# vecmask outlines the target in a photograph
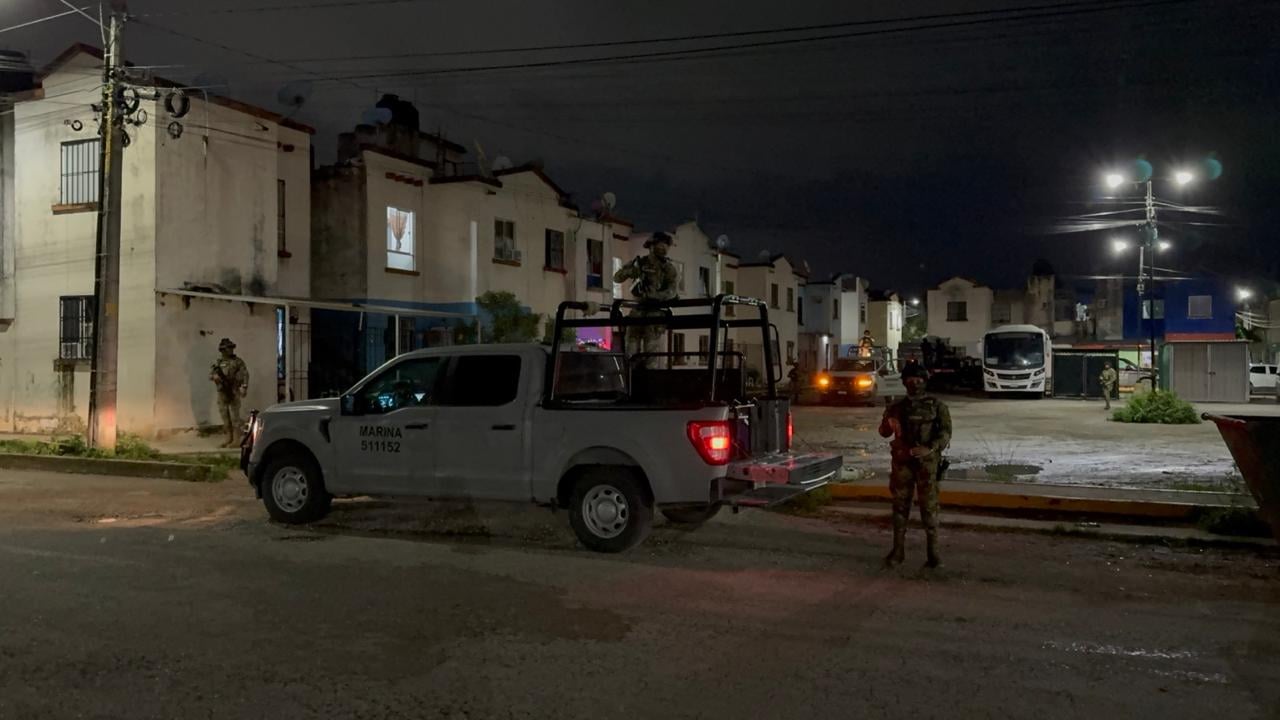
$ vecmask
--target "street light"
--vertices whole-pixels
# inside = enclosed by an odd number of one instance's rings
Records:
[[[1236,294],[1239,301],[1243,302],[1251,298],[1253,294],[1252,290],[1247,288],[1241,287],[1236,288]]]
[[[920,302],[919,298],[912,298],[909,303],[913,306],[919,306]]]
[[[1189,171],[1181,170],[1175,173],[1174,178],[1176,183],[1180,186],[1184,186],[1193,181],[1195,178],[1194,174]]]
[[[1167,240],[1160,240],[1157,244],[1158,250],[1162,251],[1166,251],[1172,249],[1172,243]]]
[[[1121,254],[1128,250],[1130,246],[1129,240],[1121,239],[1112,239],[1112,249],[1115,254]]]
[[[1110,173],[1105,176],[1105,182],[1109,189],[1116,189],[1126,182],[1124,176],[1118,173]]]

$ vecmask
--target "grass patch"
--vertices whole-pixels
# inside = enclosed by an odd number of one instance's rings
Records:
[[[1171,391],[1155,390],[1150,392],[1134,395],[1125,405],[1113,411],[1112,420],[1119,422],[1132,423],[1181,424],[1195,424],[1201,421],[1193,406]]]
[[[1271,533],[1269,525],[1252,508],[1238,507],[1218,508],[1205,511],[1197,520],[1197,525],[1200,529],[1214,534],[1239,537],[1268,537]]]
[[[89,447],[83,436],[77,435],[46,441],[20,440],[0,440],[0,453],[88,458],[93,459],[142,461],[160,461],[194,465],[206,465],[214,468],[213,478],[217,480],[223,479],[240,464],[236,455],[221,454],[164,455],[149,445],[140,436],[129,434],[120,434],[114,451],[106,451]]]

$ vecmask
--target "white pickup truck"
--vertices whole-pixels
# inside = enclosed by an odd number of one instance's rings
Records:
[[[743,368],[730,366],[739,353],[708,353],[698,368],[643,353],[561,351],[558,345],[472,345],[413,351],[391,360],[339,398],[284,403],[253,415],[242,445],[242,467],[274,521],[306,524],[324,517],[334,496],[397,496],[530,502],[568,510],[573,531],[587,548],[607,552],[625,551],[648,536],[655,507],[673,522],[696,527],[725,505],[764,506],[820,487],[836,477],[843,463],[838,455],[792,453],[789,403],[777,395],[771,366],[764,394],[750,398],[743,381]],[[723,339],[727,329],[757,324],[768,336],[767,310],[757,301],[725,297],[699,301],[675,301],[676,306],[710,305],[709,314],[639,318],[621,316],[622,301],[616,302],[609,318],[564,320],[565,310],[588,307],[565,303],[558,314],[555,338],[566,328],[608,325],[623,328],[644,324],[688,328],[705,321],[720,331],[711,337]],[[720,305],[727,302],[759,309],[757,321],[721,318]]]

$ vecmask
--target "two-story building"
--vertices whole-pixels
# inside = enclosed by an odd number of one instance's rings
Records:
[[[337,163],[316,170],[312,196],[315,257],[312,274],[314,295],[346,302],[412,310],[420,314],[411,320],[380,312],[354,318],[348,314],[318,313],[315,324],[316,350],[326,361],[314,369],[313,393],[351,382],[401,351],[452,342],[456,326],[481,312],[476,299],[489,292],[511,292],[526,309],[549,319],[565,299],[606,303],[615,296],[611,274],[629,254],[630,222],[607,215],[589,216],[579,212],[567,195],[540,166],[526,165],[468,171],[464,147],[419,130],[417,110],[408,102],[388,94],[377,105],[389,113],[385,122],[360,126],[340,137]],[[607,337],[589,339],[607,344]]]
[[[868,329],[870,287],[867,280],[852,274],[839,274],[826,281],[807,281],[804,288],[800,367],[808,371],[828,368],[837,357],[847,357],[855,354],[863,331]]]
[[[900,297],[895,291],[881,291],[871,290],[868,295],[868,327],[877,345],[887,348],[892,357],[897,357],[899,345],[901,344],[905,319],[904,306]]]
[[[770,322],[778,327],[778,339],[782,376],[787,375],[787,366],[796,362],[799,348],[799,332],[802,309],[801,301],[806,278],[785,255],[778,254],[751,262],[739,263],[737,269],[737,294],[762,299],[768,304]],[[742,335],[740,344],[749,368],[764,369],[763,346],[755,339]]]
[[[219,423],[210,369],[221,337],[233,338],[251,373],[247,406],[267,406],[279,398],[281,320],[273,297],[309,294],[310,128],[272,112],[216,95],[188,96],[190,112],[178,118],[151,92],[139,92],[126,130],[130,143],[123,149],[117,429],[146,435]],[[22,432],[78,431],[87,425],[89,378],[96,312],[94,302],[100,142],[93,105],[101,101],[101,51],[78,44],[57,58],[40,76],[40,86],[13,104],[12,155],[4,155],[4,173],[13,179],[14,230],[0,238],[11,271],[3,275],[4,318],[0,318],[0,430]],[[163,96],[172,83],[154,78],[150,85]]]
[[[927,291],[928,335],[944,339],[949,345],[962,351],[969,356],[977,357],[983,336],[992,326],[993,290],[975,280],[963,277],[954,277]]]

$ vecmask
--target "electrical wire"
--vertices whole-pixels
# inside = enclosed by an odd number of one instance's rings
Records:
[[[23,23],[0,29],[0,34],[32,26],[71,15],[76,14],[82,14],[82,11],[88,8],[74,8],[66,11]]]
[[[438,0],[339,0],[335,2],[317,3],[295,3],[248,7],[172,12],[139,13],[135,17],[181,17],[254,13],[264,13],[309,10],[323,10],[354,7],[359,8],[394,5],[404,5],[431,2],[438,2]]]

